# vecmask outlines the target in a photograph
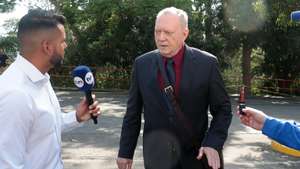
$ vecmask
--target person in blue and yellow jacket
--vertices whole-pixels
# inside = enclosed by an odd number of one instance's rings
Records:
[[[242,110],[245,114],[245,115],[240,114],[239,110],[237,110],[237,114],[238,114],[240,119],[243,124],[252,128],[262,131],[263,134],[276,141],[279,143],[291,148],[298,150],[300,150],[300,124],[294,121],[289,121],[283,120],[268,116],[263,112],[259,110],[250,107],[246,107],[246,108]]]

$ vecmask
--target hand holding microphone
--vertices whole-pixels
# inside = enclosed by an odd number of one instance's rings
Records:
[[[79,89],[79,90],[84,92],[86,97],[86,100],[89,106],[93,104],[94,102],[93,98],[92,97],[92,93],[91,91],[94,85],[95,84],[93,75],[91,71],[87,66],[81,65],[75,68],[72,73],[74,79],[74,83]],[[91,116],[94,122],[94,124],[97,124],[97,116],[93,116],[91,113]]]

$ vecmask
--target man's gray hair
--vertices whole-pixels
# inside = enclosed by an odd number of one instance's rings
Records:
[[[156,18],[157,20],[161,15],[165,15],[170,14],[176,15],[178,16],[183,27],[188,28],[188,16],[186,12],[184,10],[173,7],[170,7],[162,9],[157,15]]]

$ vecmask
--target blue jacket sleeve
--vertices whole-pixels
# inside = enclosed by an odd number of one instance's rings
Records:
[[[284,145],[295,149],[300,150],[300,125],[295,122],[286,121],[273,118],[269,117],[268,116],[263,127],[262,132],[262,133],[266,135],[272,139]]]

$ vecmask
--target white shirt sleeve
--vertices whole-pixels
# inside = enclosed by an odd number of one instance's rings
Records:
[[[1,169],[22,169],[24,166],[24,159],[25,157],[27,140],[30,134],[30,129],[33,123],[35,117],[32,111],[32,103],[31,98],[21,91],[16,90],[12,91],[13,90],[5,92],[1,92],[0,107],[0,122],[1,126],[0,137],[0,163]]]
[[[75,128],[84,125],[82,124],[81,124],[77,121],[76,116],[76,112],[74,111],[67,113],[61,113],[62,123],[62,127],[61,125],[62,131],[62,132],[66,132],[71,130]]]

